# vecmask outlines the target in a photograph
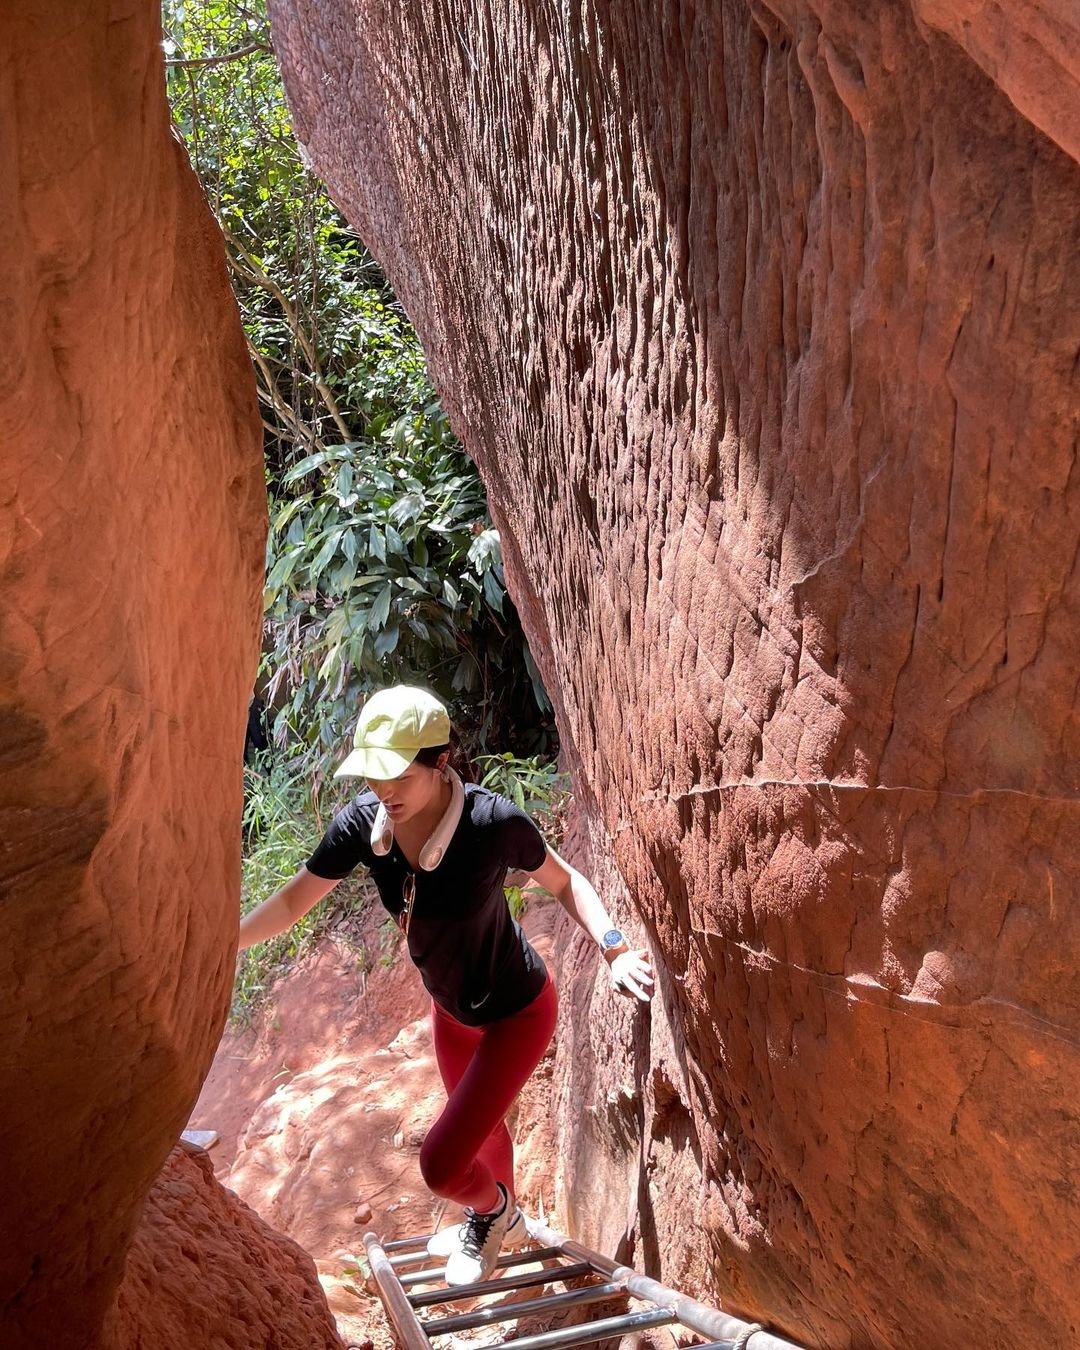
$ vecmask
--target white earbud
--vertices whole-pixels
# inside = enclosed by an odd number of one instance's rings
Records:
[[[420,869],[431,872],[440,864],[459,823],[463,811],[465,796],[461,778],[447,765],[442,772],[444,780],[451,784],[451,800],[448,808],[421,850],[418,858]],[[393,842],[393,825],[384,806],[380,804],[372,827],[371,846],[376,856],[383,856],[389,852]]]

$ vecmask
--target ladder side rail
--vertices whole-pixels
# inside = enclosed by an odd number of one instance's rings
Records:
[[[745,1350],[805,1350],[794,1342],[746,1322],[722,1311],[708,1307],[680,1292],[667,1287],[626,1267],[619,1267],[614,1277],[625,1282],[627,1288],[634,1296],[658,1305],[672,1307],[682,1323],[691,1329],[715,1340],[732,1342],[739,1341]]]
[[[369,1264],[384,1306],[401,1344],[405,1350],[431,1350],[431,1343],[405,1293],[376,1234],[371,1232],[364,1234],[363,1241]]]
[[[714,1341],[736,1341],[741,1337],[748,1337],[742,1342],[746,1350],[805,1350],[796,1343],[762,1329],[754,1330],[752,1324],[705,1305],[677,1290],[672,1289],[625,1266],[618,1266],[607,1258],[541,1223],[526,1217],[527,1229],[534,1240],[558,1247],[571,1259],[589,1262],[597,1272],[624,1283],[632,1295],[657,1306],[673,1308],[683,1325]]]

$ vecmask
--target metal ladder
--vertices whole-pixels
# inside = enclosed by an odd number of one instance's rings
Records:
[[[557,1350],[660,1326],[678,1326],[708,1338],[708,1343],[694,1350],[801,1350],[795,1343],[714,1309],[616,1263],[536,1221],[525,1218],[530,1237],[535,1246],[499,1256],[497,1269],[508,1273],[473,1285],[450,1288],[443,1283],[444,1263],[432,1265],[426,1251],[427,1235],[384,1243],[371,1231],[363,1239],[374,1282],[402,1350],[450,1350],[455,1333],[573,1307],[581,1307],[623,1297],[645,1304],[641,1309],[534,1335],[496,1342],[520,1350]],[[463,1313],[420,1317],[422,1311],[466,1300],[562,1283],[585,1276],[599,1277],[600,1282],[580,1288],[502,1304],[488,1304]],[[544,1261],[557,1263],[540,1271],[516,1271],[520,1267]]]

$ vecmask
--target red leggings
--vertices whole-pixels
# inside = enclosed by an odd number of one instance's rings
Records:
[[[557,1013],[557,997],[550,973],[540,994],[520,1012],[481,1027],[465,1026],[432,1003],[432,1036],[438,1065],[449,1100],[427,1135],[420,1153],[420,1168],[426,1184],[435,1194],[483,1212],[493,1209],[500,1201],[495,1182],[501,1181],[511,1196],[515,1194],[513,1174],[513,1145],[503,1117],[543,1056],[554,1032]]]

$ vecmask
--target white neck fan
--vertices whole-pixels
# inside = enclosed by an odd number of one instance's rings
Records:
[[[451,801],[445,813],[420,851],[418,860],[421,870],[432,871],[440,864],[461,818],[465,797],[462,781],[456,772],[448,766],[442,771],[444,779],[451,785]],[[387,855],[393,843],[393,823],[381,802],[372,827],[371,844],[373,852],[378,856]]]

